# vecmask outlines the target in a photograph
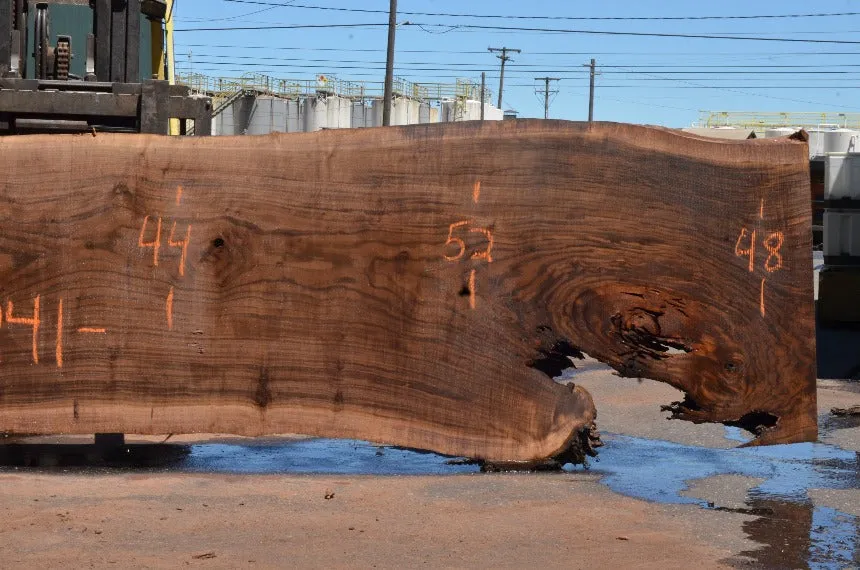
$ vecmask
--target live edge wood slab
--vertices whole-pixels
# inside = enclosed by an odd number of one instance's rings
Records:
[[[176,138],[129,135],[11,137],[0,142],[0,431],[16,433],[292,433],[365,439],[498,462],[574,459],[588,449],[596,409],[587,391],[552,380],[584,352],[624,375],[659,379],[686,392],[686,400],[668,406],[679,419],[740,425],[757,433],[756,443],[796,442],[816,439],[813,308],[808,155],[804,142],[791,140],[715,141],[661,129],[609,123],[584,124],[553,121],[510,121],[349,130],[261,137]]]

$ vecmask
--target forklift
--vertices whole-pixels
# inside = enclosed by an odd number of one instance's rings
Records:
[[[172,46],[172,0],[0,0],[0,135],[45,133],[114,132],[184,135],[190,133],[193,120],[193,135],[211,135],[212,102],[210,97],[193,94],[188,87],[173,84],[172,63],[165,55],[165,46]]]
[[[172,0],[0,0],[0,135],[51,133],[111,132],[185,135],[192,130],[195,136],[211,135],[212,106],[211,97],[191,93],[188,87],[173,84],[173,63],[167,55],[172,56],[172,46]],[[95,454],[106,458],[121,456],[124,449],[124,434],[95,434]]]

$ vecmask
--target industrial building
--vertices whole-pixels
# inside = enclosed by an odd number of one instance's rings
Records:
[[[257,135],[275,132],[311,132],[326,129],[357,128],[382,126],[383,95],[367,83],[342,81],[332,77],[320,76],[314,80],[298,80],[276,79],[264,75],[250,74],[237,78],[216,78],[195,74],[177,77],[177,81],[188,86],[195,92],[211,96],[213,100],[213,135]],[[395,84],[391,118],[391,125],[405,125],[473,120],[503,120],[503,111],[490,104],[491,90],[466,80],[460,80],[453,84],[418,84],[399,79]]]

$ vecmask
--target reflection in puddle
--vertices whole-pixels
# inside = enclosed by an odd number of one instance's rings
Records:
[[[332,474],[355,475],[439,475],[479,472],[477,465],[452,465],[450,458],[431,453],[375,445],[360,441],[321,439],[257,439],[247,443],[159,444],[129,444],[106,453],[91,444],[16,444],[0,445],[0,472],[6,467],[25,467],[85,471],[108,469],[114,472],[118,470],[258,474]]]
[[[450,464],[450,458],[435,454],[389,447],[382,447],[358,441],[319,439],[310,439],[290,442],[247,446],[218,444],[198,445],[192,446],[192,452],[180,469],[189,471],[248,473],[264,474],[283,473],[380,475],[433,475],[471,473],[479,471],[478,466]]]
[[[605,475],[602,481],[616,492],[629,496],[662,503],[690,503],[757,516],[743,525],[744,532],[763,547],[741,554],[769,567],[789,567],[842,568],[860,563],[860,520],[856,517],[830,508],[815,506],[808,495],[808,489],[860,489],[860,458],[857,453],[822,444],[799,444],[738,449],[710,449],[624,436],[606,436],[606,445],[593,469]],[[682,495],[690,481],[726,474],[734,474],[765,480],[749,492],[744,508],[732,509],[714,506],[707,501]]]

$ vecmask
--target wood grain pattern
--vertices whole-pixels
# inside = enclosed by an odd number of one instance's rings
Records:
[[[168,138],[128,135],[14,137],[0,140],[0,304],[0,432],[157,433],[216,432],[253,435],[290,432],[371,440],[496,461],[532,461],[561,454],[592,425],[595,410],[587,391],[551,380],[581,351],[611,365],[622,374],[660,379],[687,392],[687,400],[670,408],[678,418],[739,424],[757,431],[759,444],[816,438],[809,177],[806,145],[795,141],[714,141],[660,129],[606,123],[584,124],[550,121],[514,121],[335,131],[262,137]]]

